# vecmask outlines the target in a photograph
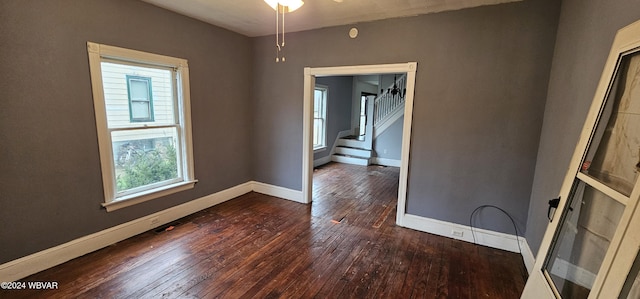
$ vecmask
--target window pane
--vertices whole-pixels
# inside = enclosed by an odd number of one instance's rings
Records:
[[[149,96],[149,90],[148,81],[145,80],[131,79],[129,83],[130,85],[130,96],[132,100],[141,101],[149,101],[150,97]]]
[[[569,202],[570,207],[566,211],[565,217],[558,234],[555,238],[553,248],[545,264],[545,268],[562,297],[566,299],[573,298],[587,298],[619,222],[625,207],[620,203],[588,185],[578,180]]]
[[[132,115],[131,116],[134,120],[137,119],[144,119],[146,120],[151,118],[150,106],[148,101],[132,101],[131,104],[131,111]]]
[[[326,110],[327,92],[326,88],[322,87],[316,87],[314,91],[314,117],[313,140],[313,145],[314,149],[326,146],[325,142],[326,130]]]
[[[117,192],[121,192],[140,187],[160,182],[172,180],[181,177],[180,169],[178,161],[178,150],[176,145],[177,137],[177,128],[164,128],[162,129],[142,129],[112,132],[112,142]]]
[[[620,65],[619,70],[606,103],[589,151],[586,156],[582,171],[595,178],[615,190],[627,196],[630,195],[634,184],[637,179],[640,166],[640,100],[640,88],[638,84],[640,77],[640,54],[625,56]]]
[[[323,107],[324,107],[326,99],[325,97],[325,93],[323,89],[315,89],[314,96],[314,117],[317,118],[323,118],[324,116],[324,111]]]
[[[169,69],[148,67],[112,62],[102,61],[101,66],[104,96],[108,127],[113,128],[137,126],[141,126],[140,122],[131,122],[136,119],[149,119],[154,121],[154,125],[177,124],[174,96],[173,71]],[[144,80],[130,80],[130,86],[132,99],[130,112],[129,95],[127,87],[127,76],[132,76],[150,78],[148,82]],[[147,83],[151,85],[151,94],[149,94]]]
[[[323,135],[324,120],[322,119],[314,119],[313,141],[313,146],[315,147],[324,146],[324,133]]]

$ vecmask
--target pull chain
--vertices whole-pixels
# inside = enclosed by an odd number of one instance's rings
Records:
[[[278,62],[282,61],[284,63],[286,59],[283,55],[282,57],[280,52],[282,52],[285,45],[285,11],[285,6],[277,2],[276,13],[276,48],[277,48],[275,61]],[[281,14],[282,24],[282,28],[280,28],[280,14]],[[282,42],[280,42],[280,29],[281,29],[282,36],[281,38]]]
[[[277,51],[276,52],[276,56],[275,61],[278,62],[280,61],[280,57],[279,59],[281,49],[279,41],[279,11],[280,5],[281,4],[277,3],[276,12],[276,47]]]

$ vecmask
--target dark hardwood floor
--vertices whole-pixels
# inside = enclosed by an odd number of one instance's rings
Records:
[[[526,271],[520,255],[395,226],[395,218],[399,169],[392,167],[333,164],[314,170],[314,203],[305,205],[256,193],[250,193],[184,218],[170,231],[150,231],[26,278],[24,282],[43,281],[57,282],[59,289],[42,291],[30,290],[12,291],[0,290],[0,298],[510,298],[519,298],[526,279]]]

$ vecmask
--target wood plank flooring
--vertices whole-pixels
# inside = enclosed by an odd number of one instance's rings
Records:
[[[510,298],[519,298],[526,279],[526,269],[519,255],[395,226],[395,219],[399,170],[393,167],[371,166],[367,167],[333,163],[314,170],[314,203],[305,205],[256,193],[250,193],[184,218],[170,231],[150,231],[26,278],[24,282],[44,281],[57,282],[58,290],[28,290],[14,291],[0,290],[0,298]]]

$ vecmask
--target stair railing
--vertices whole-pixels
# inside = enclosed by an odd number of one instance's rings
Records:
[[[406,86],[406,74],[404,74],[396,80],[395,85],[397,89],[395,94],[391,93],[394,87],[394,84],[392,84],[386,89],[375,99],[374,103],[374,115],[373,122],[375,126],[378,123],[383,122],[388,117],[399,107],[404,105]]]

